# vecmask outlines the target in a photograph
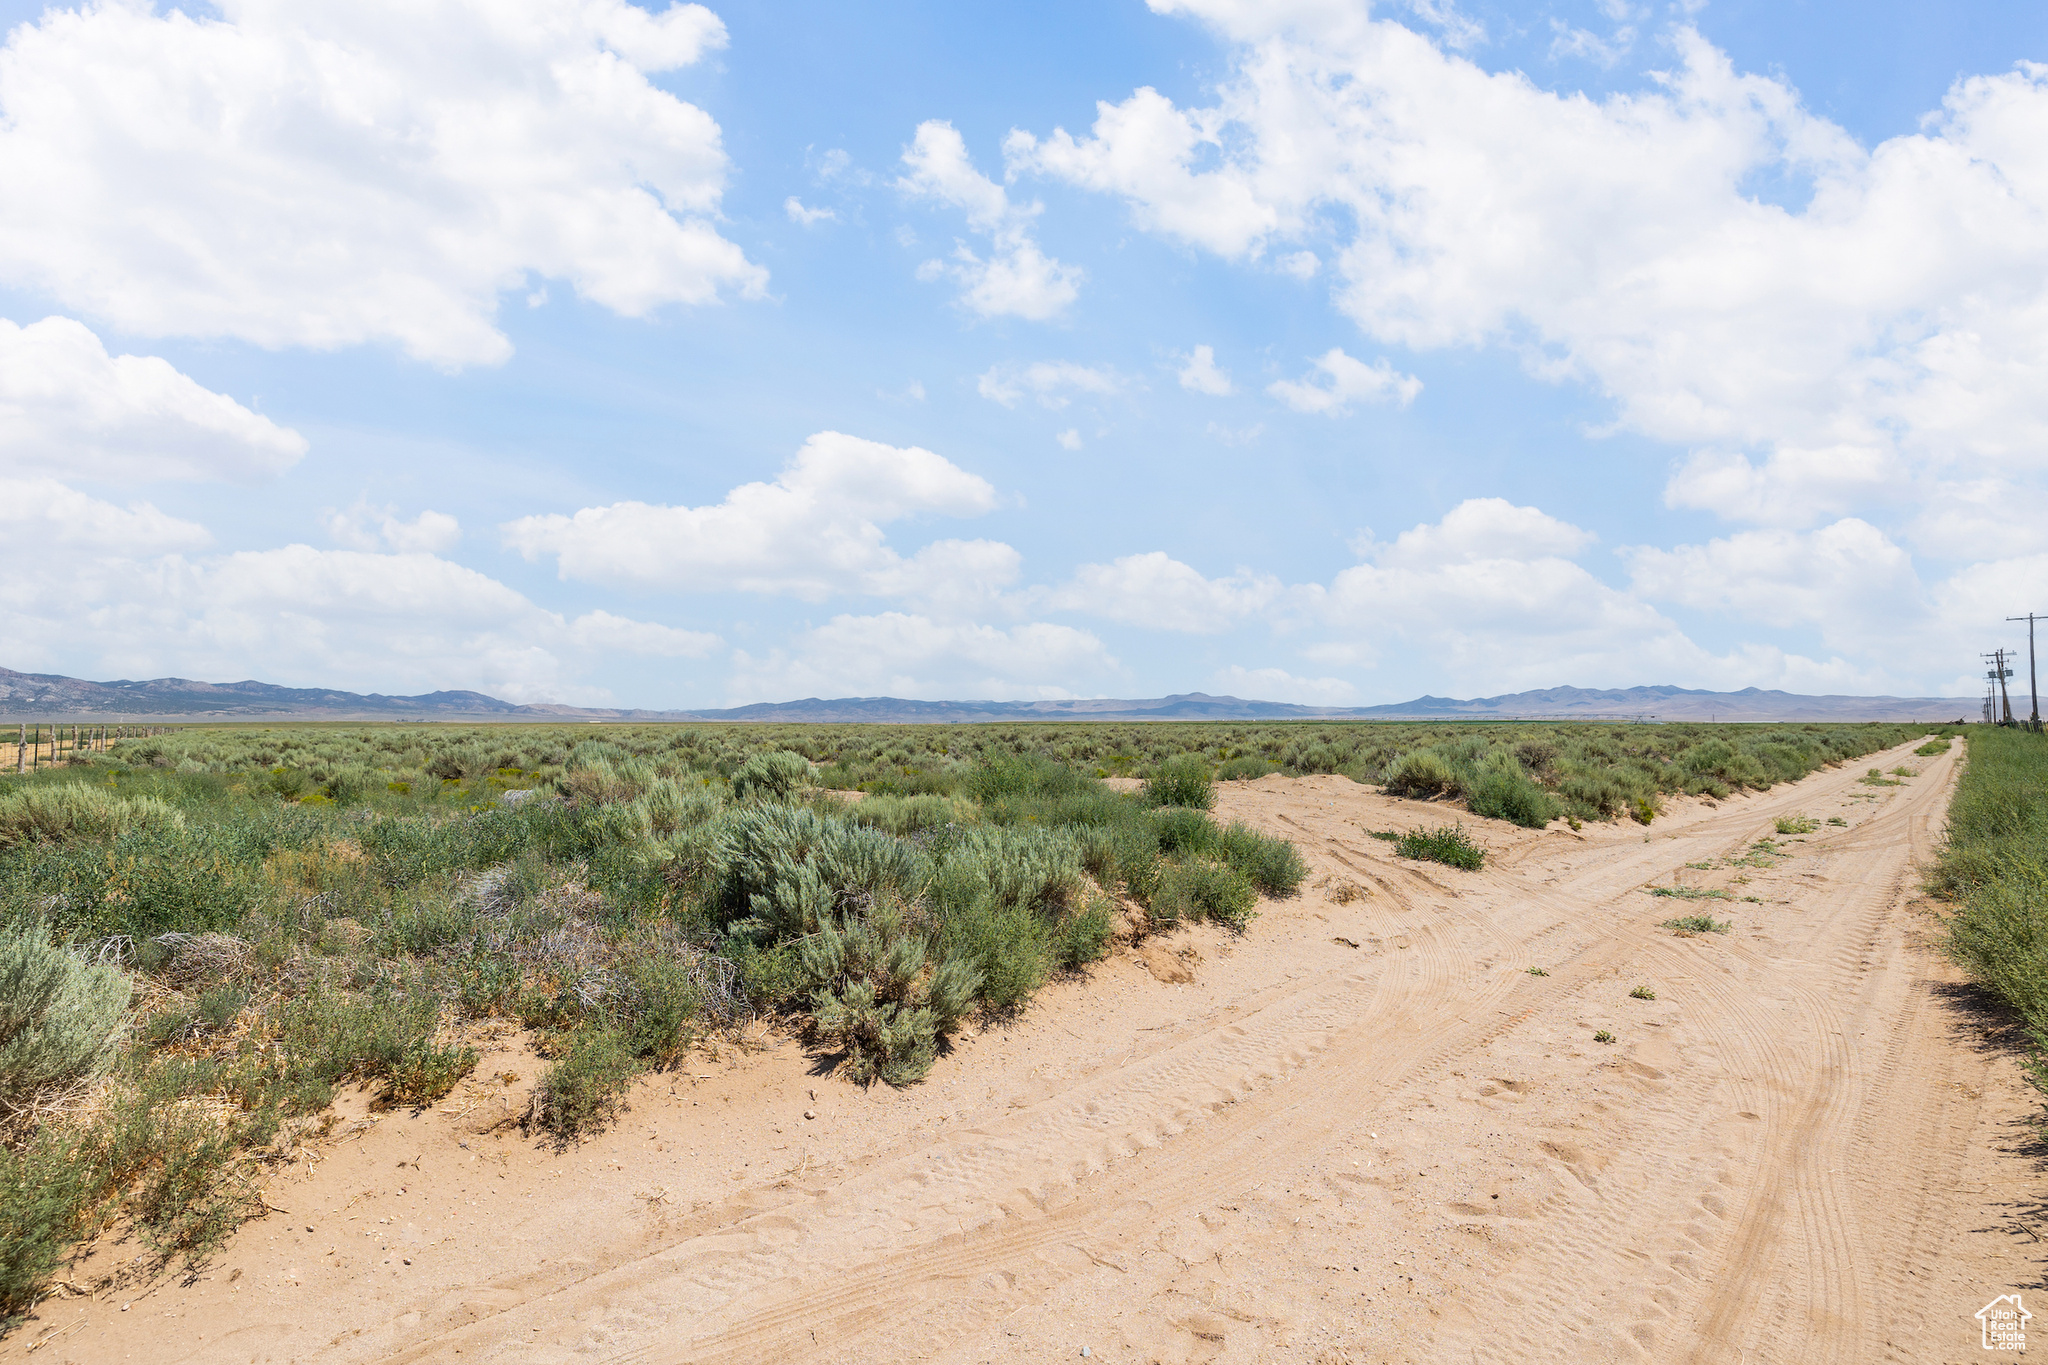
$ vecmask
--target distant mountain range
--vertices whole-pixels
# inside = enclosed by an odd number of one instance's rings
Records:
[[[1146,700],[1080,699],[1025,702],[908,700],[893,698],[812,699],[698,711],[586,708],[550,704],[518,705],[472,691],[440,691],[411,697],[283,687],[252,681],[218,684],[173,678],[100,682],[0,669],[0,720],[133,722],[298,720],[553,721],[673,721],[951,723],[1050,720],[1506,719],[1511,718],[1791,721],[1958,720],[1979,715],[1976,699],[1801,695],[1750,688],[1734,693],[1661,686],[1612,689],[1553,688],[1479,699],[1421,697],[1409,702],[1361,708],[1320,707],[1193,693]]]

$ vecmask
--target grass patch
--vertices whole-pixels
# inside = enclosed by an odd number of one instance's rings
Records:
[[[1726,933],[1732,928],[1732,922],[1715,920],[1710,915],[1691,915],[1664,921],[1662,926],[1682,936],[1690,936],[1708,933]]]
[[[1638,984],[1630,993],[1630,998],[1647,1001],[1654,1001],[1657,997],[1656,992],[1647,986]]]
[[[1930,740],[1918,746],[1914,751],[1917,756],[1930,757],[1945,754],[1950,749],[1952,741],[1948,736],[1942,736]]]
[[[1780,835],[1803,835],[1815,832],[1819,827],[1813,819],[1803,816],[1779,817],[1774,821],[1776,833]]]
[[[1730,900],[1730,894],[1724,889],[1718,888],[1674,885],[1672,886],[1655,886],[1644,889],[1652,896],[1693,900]]]
[[[1605,1044],[1612,1044],[1617,1040],[1612,1032],[1605,1030],[1598,1030],[1593,1035],[1593,1040],[1598,1043]]]
[[[1399,836],[1396,842],[1396,851],[1399,856],[1430,861],[1465,870],[1478,871],[1484,866],[1485,850],[1472,841],[1460,824],[1427,831],[1415,830]]]

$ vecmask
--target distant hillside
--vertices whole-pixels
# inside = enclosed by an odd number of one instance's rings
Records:
[[[586,708],[550,704],[518,705],[472,691],[440,691],[411,697],[288,688],[253,681],[219,684],[174,678],[101,682],[0,670],[0,720],[185,721],[227,720],[658,721],[957,723],[1045,720],[1200,720],[1546,718],[1760,721],[1953,720],[1976,718],[1979,704],[1971,699],[1800,695],[1752,688],[1730,693],[1657,686],[1615,690],[1563,687],[1469,700],[1425,696],[1410,702],[1362,708],[1330,708],[1193,693],[1154,699],[1077,699],[1027,702],[906,700],[894,698],[809,699],[698,711]]]
[[[24,674],[0,668],[0,715],[9,718],[140,720],[184,718],[200,719],[370,717],[504,717],[530,711],[473,691],[445,691],[410,697],[357,694],[327,689],[293,689],[252,681],[218,684],[176,678],[95,682],[55,675]]]
[[[1471,700],[1425,696],[1408,703],[1360,709],[1350,715],[1429,718],[1652,716],[1660,720],[1787,721],[1974,720],[1980,716],[1980,701],[1970,698],[1903,698],[1886,696],[1808,695],[1750,688],[1735,692],[1718,692],[1654,685],[1624,689],[1586,689],[1566,686]]]
[[[1426,719],[1550,718],[1764,721],[1811,720],[1957,720],[1977,715],[1977,702],[1967,699],[1800,695],[1752,688],[1730,693],[1657,686],[1615,690],[1562,687],[1471,700],[1425,696],[1408,702],[1360,708],[1322,707],[1192,693],[1147,700],[1089,699],[1024,702],[927,702],[885,698],[813,699],[692,713],[693,719],[796,722],[852,721],[963,723],[1008,720],[1082,719],[1105,720]]]

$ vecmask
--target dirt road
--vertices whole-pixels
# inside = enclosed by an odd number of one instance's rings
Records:
[[[2040,1283],[2040,1189],[2012,1041],[1930,949],[1913,866],[1936,848],[1955,758],[1914,759],[1909,747],[1755,797],[1680,803],[1656,823],[1536,833],[1478,821],[1490,858],[1481,874],[1404,861],[1366,831],[1442,822],[1444,810],[1376,796],[1340,777],[1228,786],[1217,812],[1296,839],[1315,872],[1302,896],[1272,905],[1242,940],[1205,930],[1049,990],[1023,1020],[963,1040],[922,1088],[864,1093],[814,1075],[789,1044],[646,1086],[619,1130],[569,1155],[545,1152],[478,1121],[477,1099],[417,1119],[391,1115],[271,1192],[285,1214],[250,1229],[203,1278],[133,1304],[55,1302],[4,1354],[50,1339],[38,1360],[749,1361],[1164,1361],[1946,1361],[1984,1358],[1973,1314],[1996,1295]],[[1733,927],[1682,938],[1661,922],[1702,911]],[[1903,761],[1920,774],[1887,787],[1860,778]],[[1813,818],[1813,834],[1776,836],[1774,818]],[[1726,895],[1654,897],[1652,884]]]

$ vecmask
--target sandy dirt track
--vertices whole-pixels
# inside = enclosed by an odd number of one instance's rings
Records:
[[[268,1190],[281,1212],[250,1226],[200,1277],[50,1301],[0,1355],[51,1361],[753,1362],[1098,1360],[1107,1362],[1954,1361],[1985,1358],[1972,1314],[1997,1294],[2040,1284],[2040,1180],[2013,1040],[1932,950],[1914,868],[1935,851],[1956,759],[1914,759],[1909,746],[1754,797],[1679,803],[1655,823],[1534,832],[1467,820],[1493,854],[1479,875],[1403,861],[1365,831],[1443,822],[1452,811],[1377,796],[1343,778],[1271,779],[1223,788],[1217,813],[1296,839],[1314,870],[1301,896],[1271,904],[1243,939],[1206,929],[1165,937],[1049,989],[1022,1019],[963,1038],[923,1087],[863,1092],[821,1075],[793,1043],[771,1041],[648,1082],[615,1130],[561,1154],[498,1127],[535,1065],[511,1039],[448,1104],[425,1115],[364,1115]],[[1847,821],[1783,843],[1784,859],[1750,856],[1778,815]],[[1732,932],[1680,938],[1659,923],[1701,909],[1734,922]],[[1721,887],[1751,902],[1651,897],[1649,884]],[[1897,786],[1863,786],[1864,769],[1904,762],[1921,774]],[[107,1249],[82,1276],[138,1249]]]

